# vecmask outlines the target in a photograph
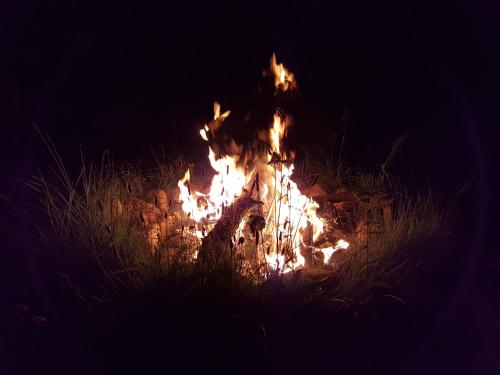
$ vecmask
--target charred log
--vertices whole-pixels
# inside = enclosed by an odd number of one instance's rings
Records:
[[[198,254],[198,259],[199,263],[211,267],[219,265],[229,265],[234,258],[235,254],[234,245],[232,238],[241,222],[247,213],[254,207],[263,203],[254,199],[249,196],[242,196],[234,201],[231,205],[224,209],[223,214],[214,227],[202,241],[202,245]]]

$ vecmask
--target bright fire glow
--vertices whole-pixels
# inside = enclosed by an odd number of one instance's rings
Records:
[[[233,203],[235,199],[245,194],[252,194],[253,198],[263,202],[261,213],[264,223],[257,249],[259,261],[266,262],[268,267],[279,272],[288,272],[305,266],[306,260],[302,252],[307,248],[312,249],[313,242],[318,239],[323,232],[324,224],[322,219],[317,216],[318,203],[301,192],[292,178],[294,166],[289,154],[284,151],[283,139],[286,135],[289,119],[280,112],[276,112],[266,133],[259,137],[260,142],[266,142],[267,152],[260,149],[242,154],[244,148],[231,141],[226,145],[231,150],[231,154],[221,155],[218,146],[209,146],[208,158],[214,173],[208,192],[204,193],[193,190],[190,186],[190,173],[188,169],[178,184],[183,210],[198,227],[194,232],[199,239],[203,238],[221,217],[224,209]],[[295,77],[281,64],[276,64],[276,57],[274,53],[270,61],[276,87],[284,91],[295,88]],[[216,102],[214,106],[214,121],[202,128],[199,135],[206,141],[220,128],[220,122],[229,116],[230,110],[220,114],[220,104]],[[339,240],[335,246],[323,250],[325,265],[337,248],[346,248],[350,245],[345,240]],[[248,220],[244,219],[239,226],[238,233],[243,233]]]
[[[208,141],[208,134],[207,132],[209,131],[209,127],[205,124],[204,126],[205,127],[200,130],[200,134],[203,140]]]
[[[282,64],[277,64],[276,56],[273,52],[271,59],[271,70],[274,76],[275,87],[284,91],[293,90],[296,86],[296,82],[293,74],[286,69]]]
[[[329,247],[321,249],[321,251],[324,255],[324,264],[328,264],[330,260],[333,253],[339,249],[346,249],[349,247],[349,243],[346,241],[342,239],[340,239],[334,247]]]
[[[230,113],[230,111],[229,110],[225,112],[221,115],[220,112],[220,105],[218,102],[214,102],[214,120],[221,118],[222,120],[228,117]]]
[[[281,118],[278,112],[274,114],[274,119],[272,128],[269,130],[269,134],[271,150],[280,155],[280,142],[284,137],[286,133],[286,124]]]

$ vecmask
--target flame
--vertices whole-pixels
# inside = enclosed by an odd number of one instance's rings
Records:
[[[200,134],[203,140],[208,141],[208,134],[207,132],[209,131],[209,127],[205,124],[204,126],[205,127],[200,130]]]
[[[213,150],[209,147],[209,158],[211,166],[217,173],[213,176],[209,193],[205,194],[195,191],[193,193],[189,187],[190,174],[188,169],[183,177],[178,183],[180,193],[179,197],[182,202],[182,208],[185,213],[189,215],[196,223],[203,219],[212,220],[217,220],[221,218],[223,208],[228,206],[239,196],[240,196],[247,181],[247,177],[242,169],[236,165],[238,158],[227,155],[217,159]]]
[[[271,70],[274,75],[274,83],[276,88],[283,91],[292,90],[296,88],[296,82],[293,74],[286,69],[282,64],[277,64],[276,55],[273,53],[270,64]]]
[[[330,260],[333,253],[339,249],[346,249],[349,247],[349,243],[346,241],[342,239],[340,239],[334,247],[329,247],[321,249],[321,251],[324,255],[324,264],[328,264]]]
[[[214,120],[218,120],[219,118],[222,120],[223,120],[229,116],[230,112],[229,110],[225,112],[221,115],[220,112],[220,103],[216,102],[214,102]]]
[[[209,158],[211,166],[217,173],[213,178],[208,196],[209,208],[209,212],[214,214],[213,218],[217,220],[219,219],[222,213],[222,207],[228,207],[237,197],[241,196],[244,187],[247,182],[247,176],[245,176],[244,170],[237,166],[238,156],[224,156],[220,158],[216,158],[215,154],[211,148],[209,148]]]
[[[271,150],[280,155],[280,145],[281,141],[286,133],[287,126],[285,121],[281,117],[278,112],[274,114],[273,126],[269,131],[269,138]]]
[[[290,124],[289,118],[280,111],[276,111],[271,125],[267,130],[259,133],[259,140],[267,147],[251,149],[254,151],[243,154],[243,147],[232,140],[223,147],[209,145],[208,158],[214,172],[208,192],[194,191],[190,185],[190,173],[189,168],[178,183],[180,200],[182,201],[182,210],[197,224],[201,224],[204,229],[197,228],[193,234],[199,239],[203,238],[221,217],[224,209],[230,205],[243,194],[254,194],[256,199],[262,201],[261,211],[264,222],[261,238],[258,248],[258,258],[270,268],[279,272],[288,272],[305,266],[306,260],[302,253],[305,248],[312,248],[312,243],[320,237],[324,228],[324,222],[317,214],[319,204],[301,192],[292,178],[294,166],[289,153],[285,152],[283,142]],[[273,73],[276,88],[285,91],[294,89],[296,84],[293,74],[281,64],[276,64],[276,57],[273,53],[271,60],[271,69]],[[208,141],[210,134],[215,135],[221,128],[221,122],[230,115],[229,109],[221,114],[221,105],[215,101],[213,120],[199,131],[203,140]],[[322,249],[325,265],[333,254],[338,248],[346,248],[350,244],[340,239],[334,247]],[[247,222],[245,218],[239,225],[237,233],[243,233]],[[221,154],[222,149],[231,150],[226,154]]]

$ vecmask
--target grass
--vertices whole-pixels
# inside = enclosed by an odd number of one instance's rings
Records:
[[[393,220],[387,225],[382,233],[369,240],[367,244],[357,244],[357,248],[352,251],[350,260],[341,268],[340,282],[337,292],[340,299],[347,295],[350,300],[365,299],[381,291],[388,294],[395,293],[399,295],[411,293],[411,290],[406,290],[409,280],[416,275],[421,274],[421,267],[425,266],[424,259],[432,251],[442,247],[447,233],[445,229],[446,217],[444,211],[437,210],[435,206],[435,199],[430,191],[421,195],[412,196],[405,190],[401,190],[396,195],[396,208]]]
[[[88,165],[82,156],[81,170],[75,179],[70,177],[55,147],[47,136],[40,134],[54,161],[48,172],[42,172],[29,183],[39,202],[38,217],[34,220],[41,249],[51,256],[62,259],[78,268],[85,264],[98,276],[99,287],[94,287],[94,291],[121,288],[140,288],[150,281],[184,273],[191,275],[201,272],[200,279],[206,276],[188,257],[189,239],[183,236],[169,236],[159,247],[167,251],[153,252],[143,234],[143,224],[137,215],[117,215],[117,206],[128,207],[138,198],[144,199],[147,191],[152,188],[166,189],[170,197],[174,194],[177,182],[188,165],[182,158],[155,157],[156,166],[145,170],[136,165],[116,165],[108,155],[104,155],[99,165]],[[355,192],[388,190],[394,198],[394,213],[389,223],[384,222],[381,203],[376,199],[357,214],[379,224],[384,230],[364,243],[353,234],[349,239],[351,246],[340,267],[336,272],[339,276],[338,284],[330,292],[338,299],[353,301],[374,285],[400,285],[413,272],[420,251],[419,246],[426,248],[440,239],[447,222],[445,211],[437,203],[431,191],[414,194],[386,172],[388,161],[380,172],[360,172],[344,166],[341,157],[323,150],[306,153],[296,172],[303,186],[321,172],[322,180],[331,186],[347,186]],[[235,261],[226,273],[232,283],[235,279],[251,277],[254,283],[264,281],[254,273],[242,273],[241,262]],[[400,143],[396,143],[388,158],[389,161]],[[182,217],[173,224],[183,226]],[[285,282],[290,278],[274,276]]]
[[[50,139],[41,134],[55,163],[30,181],[37,203],[30,211],[38,244],[39,256],[48,266],[48,273],[58,274],[71,286],[67,292],[79,301],[66,318],[70,327],[80,327],[74,337],[69,337],[67,326],[57,327],[54,341],[67,340],[63,354],[53,348],[57,356],[67,356],[70,369],[78,358],[82,372],[114,373],[117,367],[133,373],[162,365],[166,350],[171,355],[168,369],[177,366],[184,371],[212,368],[242,372],[246,370],[300,373],[322,369],[332,350],[337,354],[335,366],[339,369],[355,369],[389,356],[391,348],[396,348],[408,311],[401,310],[427,292],[424,280],[429,269],[437,267],[436,261],[446,246],[448,217],[432,191],[413,193],[385,171],[363,172],[345,166],[337,154],[321,152],[329,157],[318,158],[312,150],[299,162],[295,172],[305,186],[321,171],[323,182],[332,186],[345,186],[357,192],[380,190],[389,191],[394,198],[394,212],[390,223],[384,222],[381,202],[376,199],[359,214],[381,224],[385,230],[363,242],[352,233],[349,251],[334,253],[337,265],[302,270],[285,274],[269,273],[267,277],[241,269],[241,263],[236,261],[222,269],[201,267],[190,258],[188,237],[170,235],[161,245],[162,251],[153,252],[143,234],[143,222],[135,215],[116,215],[117,198],[125,208],[137,198],[144,199],[149,188],[162,188],[172,195],[188,164],[183,158],[154,157],[155,165],[149,168],[127,164],[115,164],[107,154],[98,165],[87,163],[82,156],[82,168],[75,178],[70,176]],[[68,305],[69,298],[60,298],[58,289],[54,292],[57,305]],[[380,333],[375,322],[386,321],[392,328]],[[385,350],[371,340],[382,334]],[[308,354],[302,362],[292,360],[300,352]],[[80,342],[87,343],[90,347],[77,349]],[[356,353],[363,353],[365,360],[356,359]],[[322,347],[315,340],[330,342]],[[183,225],[182,218],[175,225]]]

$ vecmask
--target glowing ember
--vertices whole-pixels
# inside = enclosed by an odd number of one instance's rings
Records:
[[[287,116],[277,111],[274,116],[268,130],[259,132],[259,141],[266,146],[243,153],[243,147],[231,140],[224,148],[231,150],[229,154],[222,155],[219,147],[211,144],[208,155],[211,166],[215,172],[208,193],[193,191],[190,186],[190,174],[189,169],[178,183],[182,209],[198,227],[193,232],[200,240],[207,234],[224,213],[224,208],[230,206],[238,197],[249,193],[253,198],[262,202],[257,215],[262,218],[263,223],[258,234],[252,231],[255,241],[258,261],[267,263],[269,268],[283,273],[305,266],[306,260],[302,253],[303,249],[312,248],[312,244],[323,232],[324,223],[316,212],[319,206],[313,199],[301,193],[292,177],[294,168],[292,154],[284,151],[283,143],[290,121]],[[296,85],[294,77],[282,64],[277,64],[274,53],[271,59],[271,71],[274,76],[275,88],[284,91],[295,89]],[[201,138],[207,142],[211,141],[225,119],[230,115],[230,110],[221,114],[220,103],[214,103],[214,118],[200,130]],[[323,250],[325,265],[335,250],[350,246],[345,240],[339,240],[335,246]],[[245,219],[239,224],[238,237],[243,233],[249,220]]]

